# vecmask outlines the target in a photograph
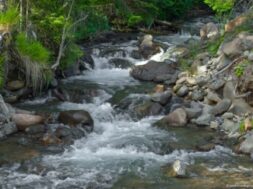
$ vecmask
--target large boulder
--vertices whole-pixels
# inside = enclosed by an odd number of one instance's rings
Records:
[[[40,124],[44,122],[45,120],[45,118],[44,117],[39,115],[23,114],[13,114],[11,118],[13,122],[17,125],[18,130],[23,131],[27,130],[25,129],[33,125]]]
[[[161,62],[149,61],[147,64],[133,67],[131,71],[130,72],[131,76],[139,80],[148,81],[163,82],[170,79],[171,77],[175,75],[177,76],[178,74],[178,70],[176,65],[174,64],[169,64]]]
[[[216,39],[219,35],[219,30],[217,26],[217,25],[212,22],[209,22],[200,29],[200,36],[202,40],[208,39],[212,40]]]
[[[186,111],[182,108],[179,108],[175,110],[168,115],[164,117],[164,118],[159,121],[158,120],[157,126],[160,127],[164,128],[169,127],[181,127],[186,126],[187,122],[187,115]]]
[[[59,122],[69,126],[74,127],[80,126],[87,131],[89,131],[89,132],[93,130],[94,122],[91,116],[88,111],[82,110],[71,110],[67,111],[61,112],[58,118]]]
[[[233,102],[229,99],[224,99],[221,101],[215,106],[210,110],[210,113],[216,116],[216,115],[220,115],[224,113],[229,110],[230,107],[232,103]]]
[[[160,47],[158,45],[154,44],[153,40],[153,36],[151,35],[145,35],[142,40],[139,46],[139,51],[144,58],[147,59],[153,55],[159,52],[160,51]]]
[[[228,56],[228,57],[233,58],[237,57],[243,54],[243,52],[247,50],[251,50],[253,47],[253,35],[246,34],[244,33],[240,33],[238,36],[231,41],[226,43],[222,44],[219,50],[220,55],[222,53],[223,53]]]

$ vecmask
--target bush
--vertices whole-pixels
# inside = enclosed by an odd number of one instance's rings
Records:
[[[221,14],[229,11],[233,8],[235,1],[236,0],[204,0],[204,2],[216,12],[219,14]]]
[[[65,53],[62,59],[60,66],[60,68],[64,70],[65,69],[66,69],[72,65],[77,61],[78,61],[78,59],[82,57],[84,53],[83,52],[78,45],[77,45],[73,43],[69,44],[71,45],[68,45],[67,50],[66,48]]]
[[[128,19],[128,26],[132,27],[137,25],[141,23],[143,20],[143,18],[141,16],[137,15],[131,15]]]

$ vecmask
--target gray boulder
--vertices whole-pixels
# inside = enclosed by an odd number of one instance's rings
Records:
[[[61,112],[58,118],[59,122],[69,126],[74,127],[80,126],[87,131],[90,132],[92,131],[94,126],[94,122],[91,116],[87,111],[83,110],[69,110],[71,111],[67,111]]]
[[[156,93],[151,96],[151,99],[152,101],[160,103],[162,105],[166,105],[170,100],[172,96],[172,92],[169,90],[166,91],[161,93]]]
[[[229,110],[230,107],[232,103],[232,101],[228,99],[224,99],[220,102],[210,110],[210,113],[216,116],[216,115],[220,115],[224,113]]]
[[[134,66],[130,72],[131,76],[136,79],[145,81],[149,81],[162,82],[167,80],[168,75],[178,75],[178,72],[177,65],[173,64],[168,64],[161,62],[149,61],[147,64],[138,66]],[[167,76],[165,77],[162,80],[162,76]]]
[[[168,115],[166,116],[158,122],[158,126],[163,127],[161,128],[172,127],[181,127],[186,126],[187,122],[187,115],[186,111],[182,108],[179,108],[175,110]]]
[[[245,137],[245,140],[240,144],[239,151],[246,154],[252,154],[253,152],[253,132],[248,133]]]
[[[18,130],[15,123],[14,122],[10,122],[8,123],[7,123],[0,125],[0,139],[2,139],[9,135],[14,133],[18,131]]]

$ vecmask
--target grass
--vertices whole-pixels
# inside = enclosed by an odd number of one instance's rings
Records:
[[[18,23],[19,17],[18,11],[16,7],[9,7],[5,12],[1,12],[0,15],[0,23],[1,27],[3,27],[7,30],[12,26]]]
[[[25,69],[26,83],[28,87],[32,87],[34,93],[41,91],[43,87],[49,83],[52,77],[52,72],[48,70],[50,70],[49,63],[50,53],[45,47],[44,48],[40,42],[28,39],[23,33],[21,33],[17,35],[16,40],[16,47],[22,61],[22,65]]]
[[[40,42],[33,40],[28,40],[24,33],[21,33],[17,35],[16,42],[16,46],[19,52],[22,56],[29,57],[29,58],[31,61],[35,61],[39,63],[47,65],[49,62],[50,53],[45,47],[44,48]]]

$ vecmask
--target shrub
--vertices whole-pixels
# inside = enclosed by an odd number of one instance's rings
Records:
[[[236,0],[204,0],[204,2],[216,12],[219,14],[221,14],[229,11],[233,8],[235,1]]]
[[[132,27],[137,25],[141,23],[143,20],[142,16],[136,15],[131,15],[128,19],[128,26]]]
[[[73,43],[71,43],[67,48],[61,62],[60,67],[61,69],[65,69],[69,67],[75,63],[79,58],[83,56],[84,53],[83,52],[78,45],[77,45]]]

